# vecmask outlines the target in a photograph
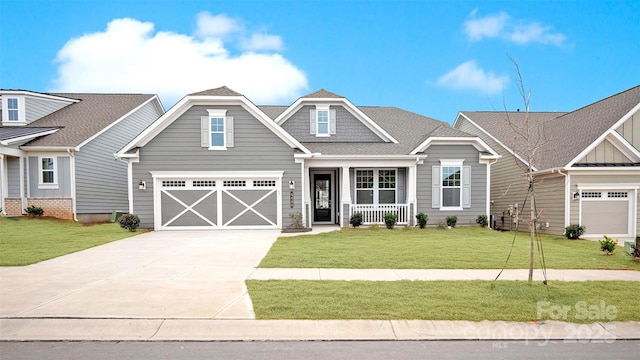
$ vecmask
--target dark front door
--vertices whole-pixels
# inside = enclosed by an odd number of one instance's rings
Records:
[[[314,222],[330,222],[332,218],[331,178],[331,174],[315,174],[314,177]]]

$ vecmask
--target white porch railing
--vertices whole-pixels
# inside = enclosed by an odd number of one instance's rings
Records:
[[[362,213],[363,224],[384,224],[384,214],[389,212],[398,214],[398,218],[397,225],[403,225],[408,224],[409,204],[350,204],[350,216],[358,212]]]

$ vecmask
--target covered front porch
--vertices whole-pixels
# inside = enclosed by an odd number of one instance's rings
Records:
[[[303,216],[305,222],[309,227],[334,224],[343,227],[349,227],[352,214],[361,213],[364,225],[384,224],[384,213],[393,213],[398,215],[397,225],[412,226],[415,222],[416,196],[416,165],[423,160],[414,157],[410,160],[401,159],[383,161],[377,160],[362,160],[342,161],[339,167],[334,161],[306,161],[304,168],[304,184],[303,188],[304,210]]]

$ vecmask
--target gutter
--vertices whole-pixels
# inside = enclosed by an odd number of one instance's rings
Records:
[[[79,222],[78,218],[77,220],[76,198],[76,182],[75,161],[75,157],[74,152],[70,150],[72,149],[67,149],[68,154],[69,153],[71,160],[71,166],[70,164],[71,170],[71,187],[72,207],[73,219],[75,222]]]

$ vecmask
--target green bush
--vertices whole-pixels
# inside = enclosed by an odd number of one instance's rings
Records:
[[[484,228],[485,227],[488,225],[488,219],[487,215],[478,215],[477,219],[476,220],[476,224],[477,222],[480,226]]]
[[[40,207],[35,205],[32,205],[23,210],[30,216],[33,217],[38,217],[43,215],[44,214],[44,210]]]
[[[453,215],[451,216],[447,216],[446,218],[446,222],[447,226],[452,227],[452,228],[456,226],[457,220],[457,216]]]
[[[361,212],[355,212],[350,218],[350,224],[354,227],[359,227],[362,223],[363,217]]]
[[[609,255],[613,253],[618,242],[618,239],[614,240],[606,235],[604,235],[604,240],[599,240],[601,250],[607,254]]]
[[[578,224],[572,224],[566,227],[565,228],[565,236],[569,239],[576,240],[574,239],[579,239],[582,234],[584,233],[585,229],[585,227]]]
[[[304,225],[301,213],[293,213],[295,214],[290,214],[290,215],[292,222],[290,226],[291,228],[298,229],[303,229],[304,227]]]
[[[416,215],[416,217],[418,224],[419,228],[424,229],[428,221],[428,215],[425,214],[421,212]]]
[[[386,226],[389,229],[393,229],[398,219],[398,215],[395,213],[388,212],[384,214],[384,218]]]
[[[125,229],[132,232],[136,231],[140,223],[140,220],[138,216],[134,214],[123,214],[118,220],[119,223],[121,228]]]

